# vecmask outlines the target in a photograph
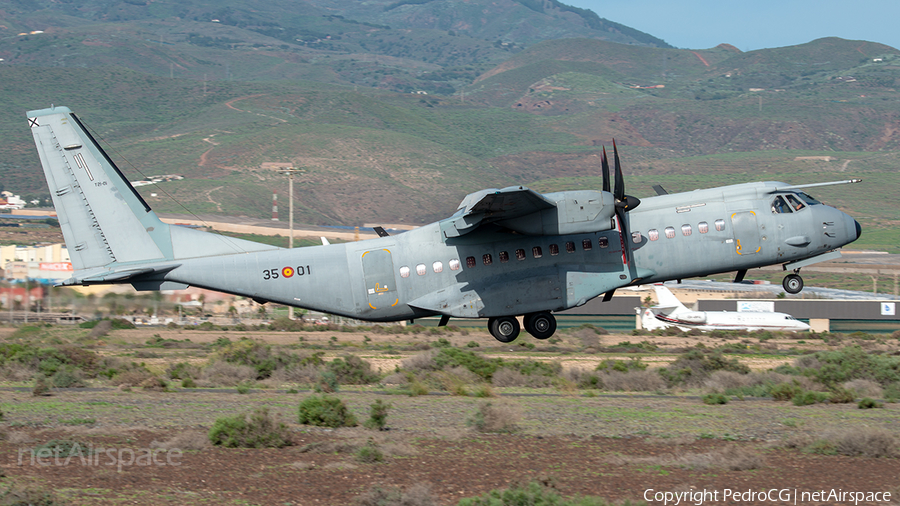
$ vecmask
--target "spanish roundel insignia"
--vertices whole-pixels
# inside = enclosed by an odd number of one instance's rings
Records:
[[[289,278],[293,276],[294,274],[294,269],[291,267],[284,267],[282,270],[282,276],[285,278]]]

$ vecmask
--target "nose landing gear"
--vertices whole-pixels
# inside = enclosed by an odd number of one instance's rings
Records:
[[[796,269],[793,273],[788,275],[783,279],[782,286],[786,292],[792,294],[796,294],[803,290],[804,284],[802,277],[798,273],[800,269]]]

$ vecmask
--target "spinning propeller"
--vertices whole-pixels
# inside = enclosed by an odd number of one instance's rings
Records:
[[[638,198],[625,194],[625,184],[615,140],[613,141],[615,180],[615,187],[612,192],[615,199],[616,215],[623,229],[623,234],[625,231],[625,213],[637,207],[641,203]],[[603,191],[610,192],[610,168],[605,146],[603,146],[601,161],[603,181]]]
[[[623,253],[623,262],[629,266],[629,270],[633,270],[633,266],[631,250],[631,236],[626,219],[625,213],[636,208],[641,203],[638,198],[625,194],[625,184],[615,140],[613,140],[614,179],[615,187],[611,190],[615,200],[615,211],[620,230]],[[603,182],[602,190],[610,193],[610,166],[604,145],[602,152],[601,162]],[[608,301],[612,297],[614,289],[605,294],[603,301]]]

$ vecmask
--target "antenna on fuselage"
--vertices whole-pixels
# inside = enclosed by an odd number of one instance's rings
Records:
[[[846,184],[858,183],[862,181],[861,179],[852,179],[848,180],[818,183],[814,183],[799,185],[794,185],[774,188],[771,193],[782,191],[799,189],[815,187],[835,185]]]

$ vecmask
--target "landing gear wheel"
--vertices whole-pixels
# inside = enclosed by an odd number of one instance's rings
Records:
[[[491,335],[499,341],[503,343],[508,343],[514,341],[518,336],[520,332],[520,326],[517,319],[515,317],[506,316],[502,317],[494,317],[489,319],[488,326]]]
[[[557,327],[555,318],[550,312],[539,312],[525,315],[524,319],[525,325],[525,330],[534,337],[541,340],[550,338],[554,334]]]
[[[804,283],[801,277],[797,274],[789,274],[784,278],[782,283],[784,290],[788,293],[792,294],[796,294],[800,292],[804,287]]]

